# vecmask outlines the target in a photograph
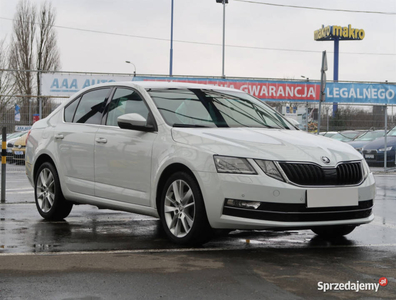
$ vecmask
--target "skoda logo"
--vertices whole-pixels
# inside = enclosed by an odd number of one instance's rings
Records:
[[[324,163],[329,164],[330,163],[330,159],[328,157],[324,156],[321,157],[321,158]]]

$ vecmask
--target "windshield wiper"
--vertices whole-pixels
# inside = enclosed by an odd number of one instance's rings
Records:
[[[214,128],[216,127],[203,125],[193,124],[188,124],[176,123],[171,126],[176,127],[193,128]]]

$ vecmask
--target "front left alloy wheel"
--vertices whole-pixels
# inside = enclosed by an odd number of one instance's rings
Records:
[[[44,162],[39,168],[36,174],[35,183],[35,200],[38,211],[43,218],[49,220],[62,220],[68,216],[72,208],[73,204],[65,199],[61,190],[59,179],[57,172],[54,166],[48,162]]]
[[[161,198],[160,215],[161,221],[166,234],[173,241],[179,244],[199,245],[208,241],[213,233],[208,221],[202,195],[196,180],[186,173],[182,172],[177,172],[170,177],[164,186]]]

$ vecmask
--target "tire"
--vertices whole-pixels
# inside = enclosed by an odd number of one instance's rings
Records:
[[[169,239],[178,244],[199,246],[208,241],[212,238],[213,231],[209,224],[201,191],[195,179],[190,175],[184,172],[176,172],[167,181],[164,186],[161,196],[160,206],[159,210],[161,222],[165,232]]]
[[[44,219],[51,220],[61,220],[65,218],[70,214],[73,204],[65,199],[61,190],[58,174],[55,168],[52,163],[44,162],[39,168],[36,174],[35,181],[35,200],[37,209],[40,214]]]
[[[357,226],[349,225],[342,225],[340,226],[331,226],[312,228],[311,230],[316,234],[320,236],[325,237],[331,238],[344,236],[352,232],[356,227]]]

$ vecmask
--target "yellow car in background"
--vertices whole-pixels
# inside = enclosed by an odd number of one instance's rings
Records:
[[[27,133],[22,136],[16,141],[15,140],[14,146],[12,149],[13,160],[17,163],[15,164],[25,164],[25,158],[26,142],[28,134]]]

